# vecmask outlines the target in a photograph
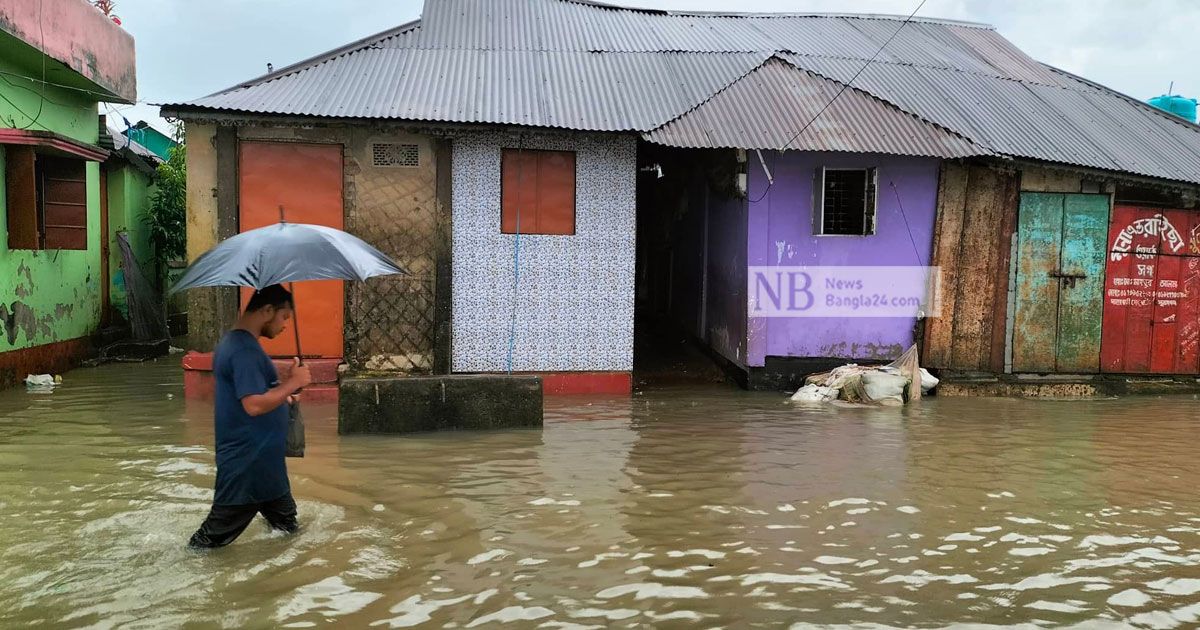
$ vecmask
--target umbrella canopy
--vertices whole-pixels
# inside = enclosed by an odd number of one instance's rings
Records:
[[[365,280],[372,277],[408,273],[381,252],[360,239],[343,231],[323,226],[285,222],[241,233],[224,241],[198,258],[171,289],[172,293],[195,287],[216,286],[237,286],[261,289],[272,285],[307,280]]]

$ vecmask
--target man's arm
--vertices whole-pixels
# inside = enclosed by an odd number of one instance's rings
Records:
[[[297,357],[287,381],[280,385],[260,394],[253,394],[241,398],[242,405],[247,414],[253,417],[261,416],[273,411],[285,403],[295,392],[311,383],[310,369],[306,366],[301,365]]]

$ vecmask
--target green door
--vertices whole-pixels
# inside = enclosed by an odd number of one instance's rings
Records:
[[[1099,370],[1104,270],[1109,203],[1107,195],[1041,193],[1022,193],[1019,213],[1016,298],[1012,347],[1014,372],[1091,373]]]

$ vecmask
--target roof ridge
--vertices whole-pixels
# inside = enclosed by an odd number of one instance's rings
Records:
[[[650,130],[639,132],[644,138],[691,114],[734,86],[765,67],[774,60],[797,72],[810,74],[814,77],[842,86],[893,109],[900,113],[911,117],[922,123],[954,136],[979,149],[982,155],[997,154],[994,150],[961,133],[913,113],[888,100],[881,98],[869,91],[799,66],[778,54],[772,54],[763,61],[684,112]],[[789,143],[793,142],[798,138],[793,138]]]
[[[1115,96],[1133,103],[1164,118],[1194,131],[1200,133],[1200,124],[1192,122],[1158,108],[1146,102],[1114,89],[1044,62],[1037,62],[1049,70],[1090,86],[1104,93]]]
[[[815,76],[834,83],[846,86],[847,89],[854,90],[865,95],[869,98],[873,99],[902,113],[912,117],[923,123],[934,127],[960,138],[983,151],[990,154],[998,154],[995,150],[976,139],[956,130],[926,118],[901,106],[893,101],[883,98],[864,88],[856,86],[851,82],[847,83],[808,68],[804,68],[785,58],[779,57],[786,63],[799,71],[809,73]]]
[[[594,0],[553,0],[562,3],[582,5],[600,9],[627,11],[673,17],[771,19],[786,18],[840,18],[894,21],[904,21],[990,30],[996,30],[994,25],[978,22],[945,18],[923,17],[912,17],[903,15],[887,14],[836,12],[827,13],[821,12],[735,12],[661,9],[620,5]]]

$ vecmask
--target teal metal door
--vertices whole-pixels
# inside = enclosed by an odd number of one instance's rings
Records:
[[[1110,199],[1105,195],[1042,193],[1022,193],[1019,212],[1016,293],[1013,339],[1013,371],[1020,372],[1090,373],[1099,371],[1105,253]]]

